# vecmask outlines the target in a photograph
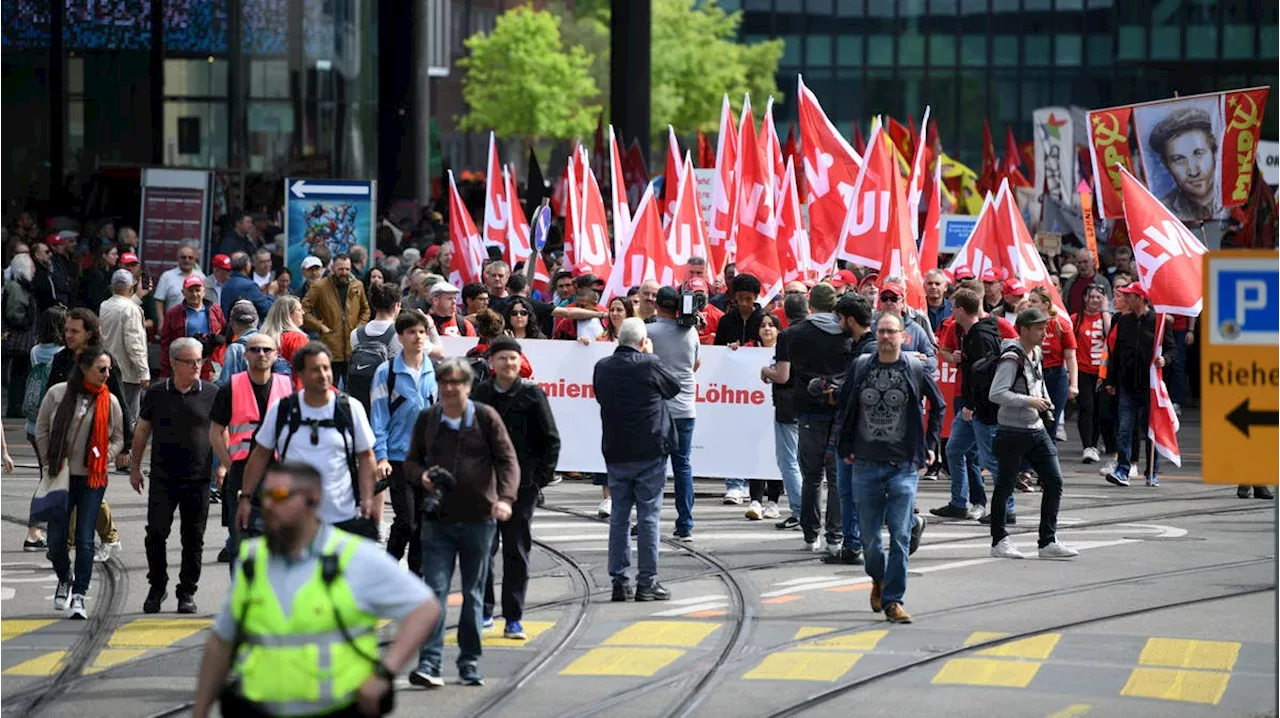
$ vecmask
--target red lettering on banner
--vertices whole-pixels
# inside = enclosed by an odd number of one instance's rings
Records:
[[[757,389],[735,388],[725,384],[712,384],[705,387],[698,385],[695,397],[696,403],[759,406],[767,403],[768,397],[764,391]],[[585,383],[569,382],[562,378],[558,380],[538,382],[538,387],[551,399],[577,399],[595,401],[594,385]]]

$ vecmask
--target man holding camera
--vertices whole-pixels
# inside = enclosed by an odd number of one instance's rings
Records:
[[[656,316],[647,323],[647,335],[652,345],[653,352],[679,379],[680,391],[666,402],[677,432],[677,445],[670,458],[673,473],[677,514],[674,537],[683,542],[692,542],[693,517],[692,512],[694,499],[691,461],[692,441],[696,416],[696,385],[694,374],[700,365],[697,313],[680,316],[681,293],[673,287],[662,287],[656,292]]]
[[[487,571],[497,522],[510,519],[520,484],[520,467],[514,447],[500,414],[492,407],[469,399],[474,374],[468,360],[451,356],[436,367],[439,401],[416,418],[403,467],[406,480],[420,480],[424,493],[421,529],[423,578],[436,595],[448,595],[456,560],[461,576],[462,607],[458,623],[458,672],[462,684],[477,686],[484,684],[477,664],[481,654],[482,608]],[[418,667],[410,675],[411,684],[435,689],[444,685],[441,673],[446,615],[443,606],[431,639],[421,650]]]

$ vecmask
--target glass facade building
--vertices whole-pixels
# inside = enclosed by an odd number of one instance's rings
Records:
[[[945,149],[976,169],[980,165],[983,119],[990,121],[999,153],[1003,153],[1004,126],[1011,126],[1018,140],[1030,140],[1032,110],[1046,105],[1074,105],[1093,108],[1257,85],[1271,85],[1263,136],[1274,140],[1277,115],[1278,4],[1272,0],[721,0],[720,5],[745,12],[740,33],[746,41],[783,38],[785,46],[777,81],[784,98],[776,107],[775,119],[783,129],[795,120],[796,73],[816,94],[830,118],[847,136],[856,120],[866,134],[873,113],[920,120],[925,105],[930,104]]]

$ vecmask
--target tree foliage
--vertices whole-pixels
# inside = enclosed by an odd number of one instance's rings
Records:
[[[527,144],[542,139],[567,139],[586,135],[593,131],[600,111],[600,105],[590,102],[599,96],[599,89],[592,75],[594,57],[580,46],[565,47],[562,42],[560,19],[553,14],[521,6],[499,15],[492,33],[477,33],[464,42],[470,53],[458,62],[466,71],[463,80],[463,97],[469,108],[460,119],[461,129],[480,131],[492,129],[498,137],[523,139]]]

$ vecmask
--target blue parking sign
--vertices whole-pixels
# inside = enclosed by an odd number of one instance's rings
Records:
[[[1208,318],[1211,338],[1214,343],[1238,345],[1275,345],[1280,343],[1280,267],[1275,260],[1214,256],[1209,261],[1209,290],[1211,297],[1211,314]]]

